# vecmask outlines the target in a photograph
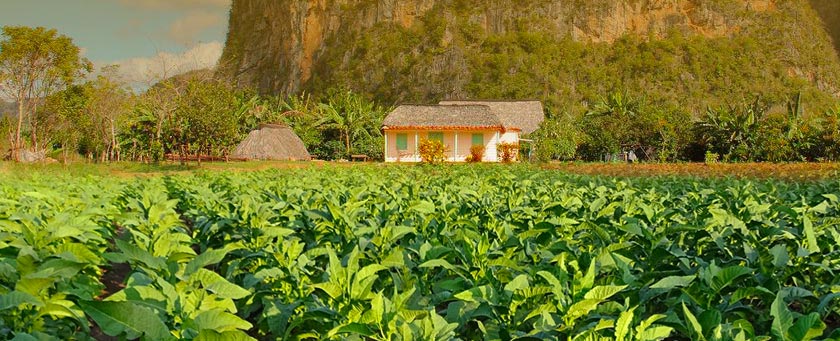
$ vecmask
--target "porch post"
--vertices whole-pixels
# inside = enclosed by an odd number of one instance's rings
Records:
[[[421,161],[421,159],[419,153],[419,136],[417,131],[415,131],[415,161]]]
[[[453,162],[457,162],[458,160],[458,152],[459,132],[457,131],[455,131],[455,138],[453,156]]]
[[[384,138],[384,162],[388,162],[388,135],[387,131],[385,131],[383,132]]]

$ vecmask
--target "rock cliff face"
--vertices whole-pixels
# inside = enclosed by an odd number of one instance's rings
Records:
[[[805,83],[814,97],[836,93],[840,64],[817,14],[805,0],[275,0],[233,0],[229,32],[222,60],[223,72],[243,86],[250,86],[269,93],[294,93],[306,90],[317,92],[324,87],[345,86],[393,101],[425,101],[449,97],[512,96],[549,97],[571,96],[582,102],[589,96],[577,87],[585,82],[610,82],[643,92],[631,75],[598,78],[599,69],[609,72],[611,63],[649,58],[677,58],[670,66],[653,64],[631,72],[644,79],[650,73],[650,82],[661,82],[657,72],[667,74],[668,81],[681,82],[687,90],[693,81],[709,81],[705,68],[719,68],[719,72],[734,72],[717,78],[758,77],[738,74],[743,62],[753,67],[775,67],[756,81],[772,80],[780,86]],[[615,89],[616,84],[601,84],[590,91]],[[731,49],[735,56],[716,56],[720,49]],[[680,70],[644,70],[675,66]],[[700,56],[708,48],[715,57]],[[512,85],[511,75],[524,85]],[[501,89],[489,90],[489,82]],[[744,44],[748,45],[744,51],[737,51]]]

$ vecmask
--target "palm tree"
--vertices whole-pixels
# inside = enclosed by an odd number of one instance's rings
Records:
[[[320,103],[319,108],[325,116],[318,122],[318,126],[327,129],[334,129],[338,131],[340,136],[341,142],[344,144],[347,155],[350,155],[354,141],[361,137],[369,137],[373,134],[379,134],[379,130],[375,127],[382,109],[371,102],[367,101],[360,96],[355,94],[350,91],[341,91],[332,94],[327,103]]]

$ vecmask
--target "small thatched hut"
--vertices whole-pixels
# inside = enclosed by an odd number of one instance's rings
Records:
[[[262,124],[259,129],[251,132],[248,137],[241,142],[234,151],[233,157],[256,160],[276,160],[299,161],[306,161],[311,160],[311,157],[302,141],[291,128],[285,125],[273,124]]]

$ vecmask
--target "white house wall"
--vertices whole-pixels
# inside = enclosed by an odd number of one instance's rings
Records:
[[[421,162],[417,144],[421,141],[428,138],[429,131],[385,131],[385,162]],[[449,162],[462,162],[466,161],[466,157],[470,155],[470,150],[472,143],[472,135],[475,131],[458,130],[460,131],[434,131],[444,133],[444,143],[447,151],[446,155]],[[497,150],[497,146],[500,141],[515,143],[519,141],[519,132],[482,131],[485,148],[483,162],[498,162]],[[405,133],[407,136],[407,151],[398,151],[396,145],[397,133]]]

